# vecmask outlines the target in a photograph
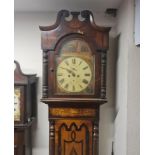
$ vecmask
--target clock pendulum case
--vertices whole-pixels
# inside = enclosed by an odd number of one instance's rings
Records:
[[[14,72],[14,154],[17,155],[32,155],[31,133],[31,127],[34,123],[36,116],[36,95],[37,83],[38,77],[37,79],[36,74],[23,74],[20,68],[20,66],[18,62],[16,61],[14,61],[14,67],[15,65]]]
[[[100,105],[107,102],[106,95],[106,52],[108,49],[110,27],[99,27],[94,22],[93,14],[87,10],[80,12],[70,12],[66,10],[63,10],[58,13],[57,19],[55,24],[51,26],[40,26],[40,30],[42,31],[41,38],[41,44],[43,52],[43,73],[42,102],[48,105],[49,115],[49,155],[98,155],[98,141],[99,109]]]

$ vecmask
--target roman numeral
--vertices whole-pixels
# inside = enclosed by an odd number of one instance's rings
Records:
[[[68,61],[65,61],[65,64],[68,65],[69,65]]]
[[[85,79],[84,78],[82,82],[85,84],[88,84],[88,81]]]
[[[85,70],[89,67],[87,66],[82,69]]]
[[[72,90],[75,91],[75,86],[73,84]]]
[[[64,82],[64,78],[60,80],[59,83],[63,84]]]
[[[80,88],[84,88],[80,85],[79,83]]]
[[[82,61],[80,61],[79,65],[83,64],[82,63]]]
[[[89,73],[87,73],[83,75],[87,76],[91,76],[90,75]]]
[[[69,84],[67,83],[65,86],[66,89],[68,89]]]
[[[58,76],[62,76],[63,74],[62,73],[58,73]]]
[[[76,59],[74,59],[76,58],[72,59],[72,63],[75,64],[76,63]]]

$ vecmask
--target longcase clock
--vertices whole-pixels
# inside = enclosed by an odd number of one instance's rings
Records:
[[[38,77],[37,79],[36,74],[23,74],[20,67],[19,63],[16,61],[14,61],[14,67],[15,65],[14,72],[14,154],[17,155],[32,155],[31,135],[31,127],[36,117],[36,97],[37,83]]]
[[[94,22],[93,14],[87,10],[80,12],[70,12],[66,10],[61,10],[58,14],[56,23],[51,26],[40,26],[40,30],[42,31],[41,40],[41,44],[43,52],[43,82],[42,102],[48,105],[49,113],[49,155],[98,155],[98,136],[99,114],[99,106],[107,102],[106,95],[106,52],[108,48],[109,36],[110,27],[99,27]]]

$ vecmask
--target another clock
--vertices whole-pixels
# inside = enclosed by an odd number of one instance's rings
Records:
[[[15,68],[14,69],[14,151],[15,155],[23,155],[27,154],[28,155],[32,155],[31,135],[31,127],[34,122],[36,115],[36,95],[37,83],[37,79],[36,74],[23,74],[20,68],[20,66],[18,62],[16,61],[14,61]]]
[[[36,74],[23,74],[20,68],[20,66],[18,62],[16,61],[14,61],[15,66],[14,73],[14,118],[15,124],[23,124],[28,122],[32,120],[31,119],[36,117],[36,95],[37,79]]]
[[[63,10],[58,13],[57,21],[54,25],[45,27],[41,26],[39,27],[42,32],[41,39],[43,54],[43,85],[42,90],[43,92],[41,101],[47,104],[49,109],[48,114],[49,118],[49,155],[98,155],[98,135],[99,113],[99,106],[107,102],[106,97],[106,52],[108,48],[109,35],[110,27],[99,27],[94,23],[93,14],[87,10],[80,12],[70,12],[66,10]],[[80,21],[80,15],[82,19]]]
[[[22,112],[21,109],[23,103],[24,105],[23,100],[24,102],[23,97],[24,97],[23,94],[24,96],[23,91],[24,93],[23,87],[17,86],[19,87],[16,86],[14,90],[14,121],[19,122],[17,121],[21,121],[22,117],[21,119]]]

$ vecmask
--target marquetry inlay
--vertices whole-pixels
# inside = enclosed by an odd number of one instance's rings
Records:
[[[56,116],[58,117],[62,116],[65,117],[69,116],[71,117],[75,116],[73,117],[78,116],[76,117],[85,116],[91,116],[89,117],[94,116],[96,115],[96,111],[95,109],[91,109],[87,108],[88,109],[76,108],[52,108],[50,109],[50,113],[52,116]]]

